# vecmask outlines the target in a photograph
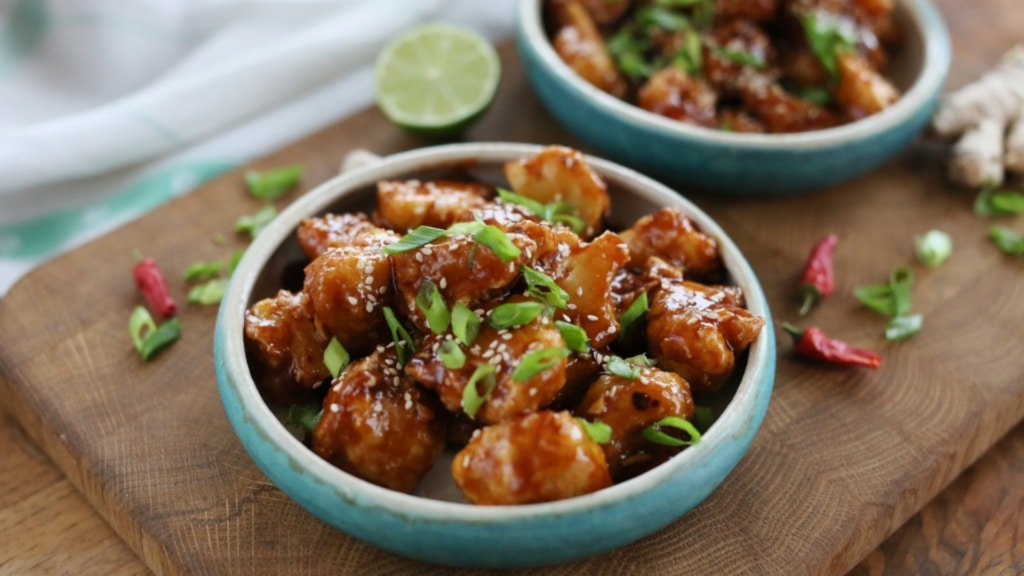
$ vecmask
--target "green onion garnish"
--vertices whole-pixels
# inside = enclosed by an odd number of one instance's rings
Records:
[[[523,302],[513,302],[501,304],[493,309],[488,316],[488,324],[492,327],[499,330],[510,328],[527,324],[532,321],[544,311],[545,305],[541,303],[533,301],[525,301]]]
[[[559,346],[555,346],[535,350],[525,354],[512,373],[512,379],[516,382],[523,382],[542,372],[555,366],[570,353],[566,348]]]
[[[611,434],[612,430],[610,426],[604,422],[598,421],[591,422],[581,417],[575,417],[584,430],[593,441],[599,444],[607,444],[611,439]]]
[[[458,302],[453,307],[451,311],[451,326],[453,334],[466,346],[471,346],[475,340],[478,334],[481,322],[477,314],[468,308],[465,304]]]
[[[692,77],[700,75],[703,65],[703,58],[701,40],[699,33],[692,31],[687,31],[682,46],[677,50],[672,59],[672,65],[677,68],[682,70]]]
[[[588,336],[586,331],[581,327],[571,323],[563,321],[555,321],[555,325],[557,326],[568,349],[575,352],[586,353],[588,349]]]
[[[869,308],[881,314],[892,316],[899,316],[908,314],[910,310],[910,290],[913,280],[913,272],[907,267],[897,267],[890,273],[889,285],[872,285],[856,287],[853,293],[856,298]]]
[[[984,186],[973,204],[973,210],[977,215],[988,217],[1008,216],[1024,214],[1024,194],[1010,190],[996,190],[991,186]]]
[[[910,314],[906,315],[899,315],[892,318],[887,325],[885,331],[885,338],[890,341],[903,340],[909,338],[917,333],[921,330],[923,323],[923,316],[920,314]]]
[[[1024,255],[1024,239],[1012,230],[1002,226],[992,226],[989,230],[989,237],[1003,253],[1018,256]]]
[[[433,281],[428,278],[421,283],[415,302],[418,308],[424,315],[430,330],[437,334],[442,334],[448,330],[450,319],[450,314],[443,297]]]
[[[856,39],[852,30],[847,27],[836,17],[817,11],[810,11],[797,14],[805,33],[811,51],[833,79],[838,77],[838,57],[841,53],[855,51]]]
[[[583,220],[574,214],[577,210],[576,206],[567,202],[557,202],[545,205],[538,201],[502,188],[497,188],[498,195],[503,202],[521,206],[539,218],[549,222],[566,224],[574,233],[581,234],[585,228]]]
[[[413,343],[413,339],[405,328],[398,320],[392,309],[386,306],[383,309],[384,317],[392,335],[396,348],[397,357],[400,364],[404,366],[409,358],[414,352]]]
[[[933,268],[940,266],[951,254],[952,250],[952,240],[949,235],[942,231],[933,229],[920,236],[915,238],[915,253],[918,259],[923,265]]]
[[[407,252],[417,249],[445,236],[447,232],[446,230],[429,226],[419,226],[408,233],[395,242],[385,246],[382,249],[382,253],[390,255]]]
[[[632,363],[618,356],[611,356],[604,364],[605,370],[610,374],[623,378],[632,380],[638,378],[640,374],[640,368]]]
[[[465,354],[456,342],[452,340],[445,340],[440,343],[437,354],[445,367],[451,370],[456,370],[460,369],[464,366],[466,359]]]
[[[278,213],[273,205],[267,204],[255,213],[248,215],[244,215],[238,218],[235,223],[235,231],[239,233],[247,233],[254,239],[264,227],[272,221]]]
[[[690,446],[698,443],[701,439],[701,434],[693,424],[685,419],[677,416],[668,416],[644,428],[642,432],[643,437],[649,441],[657,444],[674,447]],[[690,439],[686,441],[680,439],[669,435],[662,431],[663,428],[669,428],[682,431],[689,435]]]
[[[717,55],[743,66],[749,66],[762,71],[766,66],[765,62],[757,58],[753,55],[747,52],[723,47],[716,47],[712,49]]]
[[[177,340],[180,336],[180,323],[176,317],[169,320],[157,327],[149,311],[144,306],[137,306],[132,312],[129,319],[129,329],[133,344],[144,360],[148,360],[158,351]]]
[[[642,292],[639,296],[635,298],[628,308],[625,310],[619,320],[620,328],[618,336],[619,340],[623,340],[627,332],[634,324],[642,316],[648,311],[649,307],[648,297],[646,292]]]
[[[293,165],[264,172],[250,171],[245,174],[245,181],[251,196],[264,201],[272,201],[282,196],[296,186],[302,178],[303,172],[303,167],[299,165]]]
[[[479,244],[487,247],[503,262],[508,262],[520,255],[521,251],[500,228],[492,225],[486,225],[479,231],[473,235],[473,240]]]
[[[323,361],[333,378],[337,378],[340,373],[350,363],[350,355],[341,343],[333,336],[323,354]]]
[[[214,278],[191,288],[188,295],[188,302],[193,304],[206,305],[211,305],[219,303],[223,297],[229,280],[222,278]]]
[[[310,403],[308,404],[296,404],[289,407],[285,424],[290,425],[297,426],[308,432],[314,431],[322,414],[322,408],[319,403]]]
[[[461,406],[468,417],[473,418],[479,409],[490,395],[496,385],[495,376],[495,366],[489,363],[485,363],[477,367],[472,374],[463,391]],[[481,383],[483,387],[483,393],[478,392],[478,383]]]
[[[186,282],[190,282],[209,279],[218,276],[225,266],[223,261],[217,261],[215,262],[197,262],[190,265],[183,274],[183,277]]]
[[[499,187],[496,189],[500,199],[504,202],[510,204],[518,205],[523,207],[536,216],[542,217],[545,211],[545,205],[542,203],[533,199]]]
[[[567,308],[569,295],[566,291],[556,284],[554,280],[547,275],[528,266],[525,265],[520,268],[527,284],[527,291],[530,296],[539,301],[559,309]]]

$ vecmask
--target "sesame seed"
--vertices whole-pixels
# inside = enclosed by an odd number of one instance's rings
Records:
[[[439,283],[439,287],[444,290],[447,286],[447,279],[446,277],[442,277]]]
[[[349,296],[347,299],[349,303],[349,304],[354,306],[359,303],[357,298],[353,296]]]
[[[590,321],[597,321],[598,319],[597,315],[589,314],[587,316],[586,314],[586,319]]]
[[[339,405],[335,403],[330,403],[329,408],[330,412],[335,413],[339,413],[340,409]]]

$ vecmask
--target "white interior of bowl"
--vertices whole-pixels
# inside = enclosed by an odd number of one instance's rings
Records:
[[[895,18],[904,35],[902,44],[894,54],[886,73],[903,94],[897,103],[879,113],[858,121],[824,130],[787,134],[748,134],[708,129],[679,122],[644,110],[600,90],[580,78],[555,52],[547,35],[543,20],[543,4],[550,0],[521,0],[518,13],[519,23],[543,64],[554,71],[578,97],[588,99],[611,114],[623,117],[651,130],[728,146],[767,149],[777,147],[809,149],[865,138],[881,132],[908,119],[940,90],[949,65],[948,31],[930,0],[896,0]]]
[[[274,294],[280,286],[276,280],[291,262],[305,260],[294,238],[296,227],[303,218],[332,211],[368,210],[373,206],[376,181],[422,173],[431,169],[457,167],[468,170],[476,180],[506,185],[499,167],[506,161],[536,153],[541,146],[499,143],[472,143],[427,148],[388,157],[375,164],[340,175],[298,199],[261,232],[239,264],[223,303],[224,338],[223,351],[229,371],[237,375],[238,391],[245,412],[268,439],[291,455],[294,464],[348,498],[427,518],[442,519],[455,515],[464,520],[485,522],[518,517],[564,513],[593,508],[648,489],[710,457],[734,429],[742,428],[751,419],[756,389],[774,352],[763,335],[749,349],[746,369],[728,406],[700,443],[681,452],[667,462],[635,478],[591,494],[550,503],[508,507],[462,504],[443,464],[421,490],[421,495],[408,495],[377,486],[346,473],[317,456],[290,433],[260,395],[247,367],[242,332],[245,310],[258,299]],[[629,169],[593,157],[587,161],[607,180],[612,197],[613,224],[627,225],[655,208],[672,205],[682,207],[702,230],[719,240],[721,252],[732,282],[744,289],[751,312],[768,317],[767,305],[753,272],[737,248],[720,227],[693,204],[666,187]]]

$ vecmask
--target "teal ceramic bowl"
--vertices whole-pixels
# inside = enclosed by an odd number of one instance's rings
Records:
[[[747,450],[766,413],[775,373],[775,345],[768,305],[754,272],[733,242],[715,222],[676,192],[631,170],[597,158],[587,160],[607,180],[612,198],[612,224],[629,225],[638,217],[670,204],[688,212],[700,228],[718,239],[732,283],[744,288],[750,311],[766,317],[767,325],[751,348],[737,378],[720,401],[725,410],[699,442],[658,467],[625,482],[594,493],[552,503],[517,506],[477,506],[459,502],[449,471],[451,454],[442,459],[414,495],[388,490],[349,475],[313,454],[282,424],[281,415],[265,402],[250,375],[243,340],[244,311],[257,300],[275,294],[283,276],[305,260],[293,234],[302,218],[325,213],[373,209],[376,181],[391,178],[435,178],[439,170],[457,167],[479,181],[503,183],[502,163],[538,152],[538,146],[493,143],[448,145],[401,153],[337,177],[298,199],[259,234],[236,268],[220,309],[215,336],[215,363],[220,395],[230,424],[255,463],[282,491],[322,521],[357,538],[402,555],[432,563],[468,567],[517,567],[553,564],[597,554],[632,542],[672,522],[702,501],[723,481]]]
[[[542,5],[548,0],[520,0],[517,17],[517,44],[520,57],[533,88],[549,111],[571,132],[606,157],[670,183],[687,184],[734,195],[778,195],[808,191],[845,181],[871,170],[904,149],[923,129],[935,109],[951,60],[949,33],[939,12],[929,0],[897,0],[896,17],[905,34],[904,43],[894,56],[887,74],[904,94],[898,103],[880,113],[853,123],[831,129],[795,134],[743,134],[724,132],[687,125],[640,109],[595,88],[576,75],[555,53],[544,27]]]

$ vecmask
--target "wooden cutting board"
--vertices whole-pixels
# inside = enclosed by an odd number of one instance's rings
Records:
[[[1024,336],[1024,262],[1004,257],[984,238],[989,223],[971,214],[972,194],[950,187],[942,177],[943,146],[922,141],[882,168],[851,183],[798,198],[742,201],[686,193],[718,220],[746,254],[762,282],[777,320],[798,320],[794,285],[810,244],[829,230],[840,235],[837,293],[809,318],[835,335],[882,351],[886,360],[879,371],[833,369],[805,363],[791,354],[781,333],[776,389],[764,425],[739,467],[707,501],[673,525],[629,547],[577,563],[537,570],[537,574],[720,573],[791,574],[843,573],[853,566],[1024,417],[1024,368],[1016,345]],[[158,574],[224,574],[451,573],[385,553],[328,528],[287,499],[254,466],[229,428],[216,392],[212,362],[213,308],[185,307],[183,339],[147,365],[139,360],[127,336],[127,314],[140,301],[130,274],[133,248],[155,257],[171,277],[176,298],[183,304],[188,287],[173,280],[193,261],[223,258],[245,243],[230,232],[235,218],[259,207],[245,194],[239,169],[35,271],[0,301],[0,399],[23,427],[135,551]],[[299,161],[307,167],[303,190],[333,176],[344,153],[358,146],[385,154],[425,144],[394,129],[374,110],[368,110],[256,162],[263,169]],[[992,63],[1024,25],[1024,14],[1012,9],[1013,0],[989,0],[965,6],[941,1],[957,47],[949,85],[961,85]],[[466,139],[578,144],[555,124],[531,93],[511,49],[505,47],[503,86],[494,107]],[[904,343],[886,343],[881,336],[884,319],[860,307],[849,293],[855,285],[883,282],[893,267],[906,264],[915,268],[914,309],[926,317],[923,333]],[[912,266],[912,236],[935,226],[953,235],[956,248],[952,259],[936,271]],[[210,240],[219,233],[233,240],[225,246]],[[1021,232],[1022,219],[1007,223]]]

